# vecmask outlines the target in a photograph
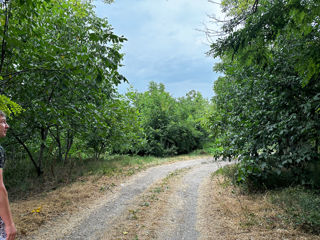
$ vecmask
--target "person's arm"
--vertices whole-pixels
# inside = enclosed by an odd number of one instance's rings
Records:
[[[7,240],[12,240],[14,239],[16,234],[16,229],[13,220],[9,205],[8,195],[3,180],[3,170],[4,169],[0,168],[0,215],[2,219],[5,224],[5,229],[7,236]]]

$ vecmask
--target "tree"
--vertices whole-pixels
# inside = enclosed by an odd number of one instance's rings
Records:
[[[284,1],[284,0],[269,1],[265,0],[243,1],[226,0],[222,2],[223,9],[231,19],[224,24],[223,31],[226,34],[224,38],[219,38],[216,42],[212,44],[210,53],[216,56],[222,56],[227,53],[233,57],[248,65],[255,64],[261,65],[266,64],[270,56],[270,49],[277,47],[281,47],[281,42],[285,39],[290,39],[297,43],[290,45],[292,53],[291,57],[295,59],[295,69],[303,79],[303,86],[313,79],[319,79],[320,68],[319,67],[320,51],[318,43],[320,25],[318,16],[320,15],[320,5],[318,1],[312,0],[305,1],[297,0]]]
[[[69,1],[43,1],[36,14],[28,16],[20,22],[20,16],[24,14],[24,9],[13,1],[11,5],[12,18],[9,36],[15,36],[20,42],[17,46],[13,44],[7,48],[7,56],[5,60],[9,77],[3,90],[26,110],[13,122],[13,134],[15,138],[26,150],[39,175],[42,173],[42,164],[49,136],[56,141],[60,160],[64,151],[65,160],[75,137],[90,128],[108,123],[102,119],[99,110],[103,110],[106,102],[111,99],[114,91],[114,86],[126,79],[117,72],[122,56],[119,52],[121,42],[125,41],[125,37],[119,37],[114,34],[106,19],[96,18],[92,5],[88,2],[83,3],[77,0]]]
[[[188,153],[196,149],[201,148],[206,139],[207,133],[201,126],[201,116],[208,103],[201,95],[200,93],[193,91],[189,92],[185,98],[174,99],[169,93],[165,91],[165,85],[151,82],[149,86],[149,90],[143,93],[135,93],[133,99],[133,104],[138,110],[142,128],[146,139],[145,144],[141,145],[140,146],[139,154],[149,154],[159,156],[175,155],[176,154]]]
[[[1,44],[0,65],[0,105],[0,109],[8,114],[9,118],[12,113],[16,115],[20,113],[22,109],[18,104],[13,101],[7,96],[5,96],[3,88],[12,76],[12,74],[8,73],[7,69],[5,69],[6,65],[6,61],[8,53],[8,49],[12,44],[19,45],[20,43],[17,38],[17,36],[13,36],[8,32],[11,30],[11,26],[9,30],[9,23],[11,19],[10,14],[11,16],[12,1],[6,0],[0,3],[0,40]],[[26,12],[32,13],[34,12],[29,1],[25,2],[21,1],[23,2],[15,3],[22,9]],[[23,18],[25,18],[25,15],[21,15],[20,21],[23,21]],[[36,5],[39,2],[37,1],[32,2]]]
[[[216,119],[212,119],[212,125],[218,127],[217,136],[223,139],[221,143],[224,149],[223,157],[237,157],[240,161],[238,169],[238,180],[257,186],[264,185],[268,187],[285,184],[302,183],[312,186],[316,186],[320,184],[315,177],[319,172],[319,131],[320,81],[319,68],[313,69],[320,63],[319,46],[317,42],[320,33],[319,10],[319,1],[278,1],[247,1],[223,1],[224,7],[231,19],[224,25],[223,29],[226,35],[212,45],[211,53],[221,58],[222,62],[215,67],[224,74],[215,84],[214,89],[216,93],[214,100],[218,112]]]

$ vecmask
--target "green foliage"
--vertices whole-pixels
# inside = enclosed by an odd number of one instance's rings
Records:
[[[207,152],[215,157],[220,157],[223,152],[224,148],[221,146],[222,140],[219,138],[215,138],[213,142],[208,142],[208,143],[204,145],[204,148]]]
[[[163,84],[158,84],[151,82],[149,86],[149,90],[143,93],[137,93],[131,92],[131,98],[135,107],[139,113],[139,117],[143,131],[146,141],[141,145],[137,147],[137,153],[142,154],[149,154],[157,156],[165,156],[188,153],[198,148],[201,148],[207,137],[207,131],[202,127],[201,122],[202,113],[208,107],[208,103],[201,95],[201,94],[194,91],[189,92],[186,97],[175,99],[166,92]]]
[[[36,0],[34,1],[5,1],[0,10],[0,42],[1,46],[0,67],[0,86],[2,94],[0,96],[0,108],[13,117],[9,123],[11,127],[6,138],[1,144],[6,148],[9,161],[13,161],[17,155],[21,158],[14,167],[10,166],[7,174],[13,178],[16,172],[20,180],[24,178],[22,169],[30,169],[26,161],[27,157],[39,176],[50,172],[54,175],[63,166],[70,169],[83,159],[91,158],[98,160],[106,154],[152,154],[158,156],[164,156],[190,152],[201,147],[208,134],[203,121],[203,113],[207,111],[208,103],[199,93],[192,91],[184,98],[175,99],[166,92],[163,85],[151,84],[148,92],[142,93],[130,92],[123,97],[116,92],[116,86],[126,79],[118,72],[123,56],[120,50],[125,38],[115,35],[107,19],[97,18],[91,1],[71,0]]]
[[[0,94],[0,109],[10,118],[10,114],[17,115],[23,111],[23,109],[16,103],[11,100],[7,97],[3,95]]]
[[[99,158],[99,155],[104,153],[107,151],[114,153],[136,153],[136,148],[143,144],[143,133],[136,109],[130,105],[130,101],[127,97],[119,96],[120,97],[104,102],[104,109],[102,118],[105,123],[96,126],[88,132],[87,131],[82,134],[83,138],[87,140],[87,146],[96,154],[96,158]]]
[[[109,134],[124,130],[122,126],[117,128],[116,122],[123,117],[130,118],[124,105],[115,95],[115,86],[126,79],[117,72],[123,56],[120,52],[121,44],[127,39],[115,35],[107,20],[96,17],[92,4],[88,1],[80,1],[76,0],[68,1],[60,0],[58,1],[35,1],[31,4],[23,4],[18,1],[8,1],[10,4],[0,10],[7,14],[10,22],[8,26],[1,29],[2,46],[1,65],[0,71],[3,79],[2,90],[25,110],[10,122],[11,128],[8,134],[8,144],[20,144],[24,148],[37,171],[38,175],[42,174],[46,158],[56,158],[61,162],[66,162],[71,153],[76,155],[81,148],[93,148],[96,156],[104,152],[115,138],[108,140]],[[11,112],[20,112],[18,106],[8,101]]]
[[[223,10],[232,18],[223,26],[224,33],[229,34],[223,38],[219,38],[212,46],[211,53],[216,56],[221,56],[228,52],[235,59],[241,60],[245,64],[249,65],[254,64],[264,65],[272,55],[268,52],[274,47],[277,47],[276,42],[284,37],[294,39],[296,44],[291,44],[290,49],[293,53],[291,56],[295,60],[293,66],[303,79],[303,84],[307,84],[311,79],[319,77],[320,70],[319,65],[319,47],[318,42],[320,22],[319,23],[320,8],[319,1],[313,0],[306,1],[296,0],[285,1],[283,0],[270,1],[266,0],[260,0],[248,1],[244,0],[238,1],[230,0],[222,1]]]
[[[216,66],[216,70],[223,72],[224,76],[219,78],[214,85],[216,95],[213,99],[215,108],[209,119],[213,135],[218,138],[222,153],[225,158],[238,158],[240,162],[237,174],[238,181],[243,182],[252,187],[272,187],[295,184],[302,184],[312,187],[319,187],[319,170],[320,152],[319,144],[320,138],[320,122],[318,109],[320,105],[320,77],[318,65],[320,48],[317,40],[320,34],[319,7],[318,1],[247,1],[247,5],[242,1],[225,1],[225,10],[232,19],[224,25],[223,30],[227,34],[212,45],[211,53],[221,58],[223,62]],[[240,4],[241,8],[236,7]]]
[[[285,212],[286,216],[283,216],[286,218],[297,227],[309,232],[316,234],[320,234],[320,211],[319,213],[320,199],[319,192],[308,190],[300,187],[296,187],[272,192],[271,198],[272,202],[280,206]]]

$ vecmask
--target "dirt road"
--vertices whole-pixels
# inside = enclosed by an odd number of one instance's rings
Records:
[[[277,239],[286,240],[320,240],[320,236],[305,233],[291,226],[285,219],[281,209],[269,201],[268,192],[247,195],[241,193],[241,189],[231,185],[228,178],[218,175],[211,177],[211,173],[228,163],[215,161],[210,157],[201,157],[152,167],[130,177],[111,178],[102,176],[98,178],[92,177],[88,178],[34,199],[18,202],[13,205],[14,213],[18,213],[21,219],[17,226],[21,233],[26,220],[30,230],[18,236],[18,240],[76,240],[148,240],[152,239],[165,240],[269,240]],[[40,206],[35,211],[34,206]],[[39,224],[36,226],[29,226],[33,224]]]
[[[62,217],[56,222],[44,225],[36,234],[27,237],[27,239],[63,239],[67,240],[78,239],[161,239],[168,239],[172,240],[179,239],[198,239],[201,234],[197,229],[197,223],[198,215],[197,210],[199,194],[198,191],[200,185],[211,173],[226,163],[212,161],[212,158],[204,158],[178,162],[154,167],[148,169],[134,176],[127,181],[122,183],[102,198],[97,200],[77,213],[71,216]]]

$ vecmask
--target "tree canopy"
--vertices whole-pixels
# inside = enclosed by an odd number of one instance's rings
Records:
[[[202,147],[208,136],[208,131],[201,125],[201,115],[210,104],[202,96],[199,92],[192,91],[186,94],[186,97],[182,97],[177,99],[173,98],[169,93],[165,91],[165,86],[154,82],[150,82],[148,91],[143,93],[133,92],[131,93],[131,97],[133,105],[137,110],[142,129],[143,130],[141,134],[145,139],[144,143],[136,148],[136,153],[141,154],[148,154],[158,156],[164,156],[187,153]]]
[[[222,62],[215,66],[216,70],[223,72],[224,76],[214,83],[216,112],[217,117],[211,120],[212,126],[216,129],[217,137],[221,139],[225,157],[237,157],[240,162],[237,175],[239,180],[259,186],[274,186],[284,184],[301,183],[311,186],[319,185],[319,147],[320,127],[319,123],[320,91],[320,47],[319,43],[320,31],[320,1],[281,0],[269,1],[258,0],[250,1],[239,1],[227,0],[222,2],[223,9],[229,18],[222,28],[224,35],[211,45],[210,54],[221,58]]]
[[[13,119],[11,133],[16,141],[24,148],[37,170],[38,174],[41,174],[44,154],[48,154],[58,151],[59,160],[66,159],[76,136],[87,137],[88,142],[91,138],[86,135],[88,128],[96,129],[103,128],[106,133],[111,129],[108,124],[117,114],[108,115],[108,108],[115,97],[115,86],[126,79],[118,72],[123,56],[120,52],[121,44],[127,39],[115,35],[107,20],[96,16],[91,3],[76,0],[68,1],[61,0],[57,1],[5,1],[1,10],[3,14],[1,18],[2,26],[1,30],[2,50],[0,70],[1,78],[1,90],[7,97],[2,96],[2,105],[7,106],[7,112],[22,112]],[[48,144],[54,143],[56,147],[50,149]]]

